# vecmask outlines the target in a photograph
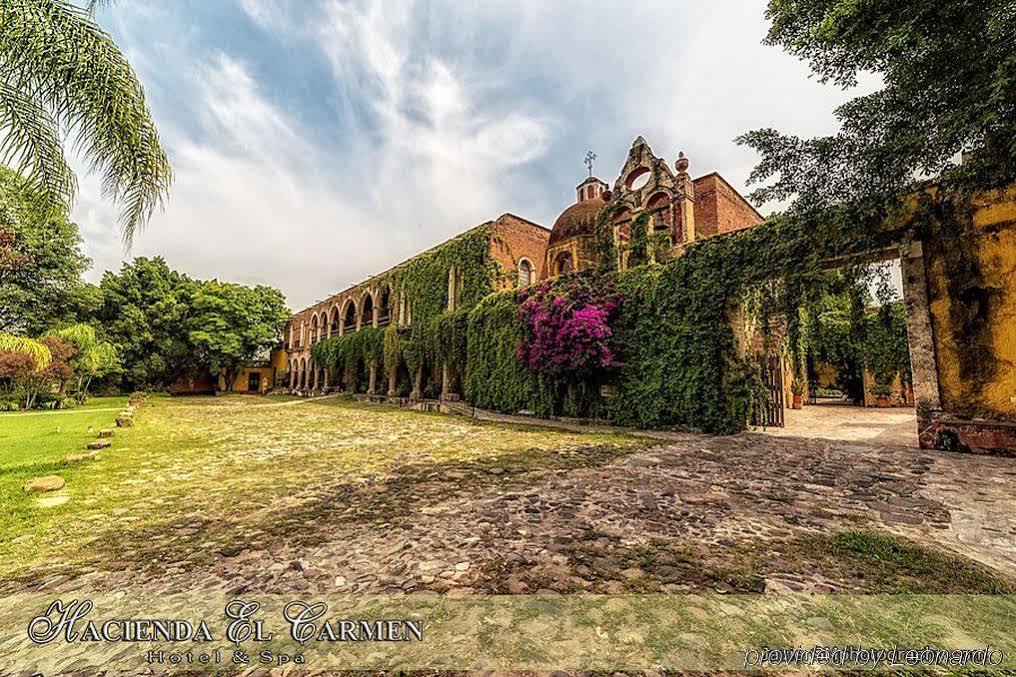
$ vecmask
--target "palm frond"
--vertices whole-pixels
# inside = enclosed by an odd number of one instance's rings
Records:
[[[75,146],[89,162],[91,170],[101,173],[104,195],[121,204],[120,222],[125,244],[129,247],[133,237],[148,221],[155,208],[162,206],[172,180],[172,172],[147,105],[144,92],[134,72],[109,35],[94,22],[86,9],[79,8],[66,0],[4,0],[0,5],[0,76],[9,87],[30,97],[37,106],[48,111],[54,121],[74,137]],[[60,191],[62,187],[54,184],[53,191]]]
[[[58,209],[68,209],[77,189],[76,178],[64,157],[62,140],[55,120],[30,97],[0,81],[0,128],[5,133],[0,143],[0,163],[15,169],[26,178],[28,192],[36,197],[42,207]]]
[[[87,5],[87,9],[89,13],[93,13],[97,10],[107,6],[111,6],[116,3],[116,0],[89,0]]]

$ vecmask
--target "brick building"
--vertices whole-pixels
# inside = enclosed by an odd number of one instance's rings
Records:
[[[655,259],[677,256],[685,245],[698,239],[750,227],[764,220],[752,206],[716,172],[694,179],[688,174],[689,160],[681,153],[672,169],[663,159],[655,156],[641,135],[634,141],[626,161],[612,188],[592,175],[576,186],[577,201],[562,212],[550,229],[509,213],[460,234],[460,239],[481,228],[490,230],[488,255],[502,273],[491,284],[495,290],[523,286],[557,275],[589,269],[598,264],[594,238],[598,218],[609,218],[620,270],[627,267],[632,224],[641,214],[648,214],[650,234],[656,244],[651,255]],[[391,284],[399,270],[418,258],[452,243],[454,239],[340,292],[291,316],[285,329],[284,344],[286,370],[283,385],[300,393],[323,392],[334,388],[325,369],[315,363],[309,348],[322,340],[366,327],[409,326],[412,322],[414,300]],[[455,309],[456,287],[455,270],[448,271],[448,309]],[[380,392],[377,366],[371,366],[366,390],[371,395]],[[389,393],[394,387],[395,374],[389,375]],[[412,394],[420,396],[419,384]]]

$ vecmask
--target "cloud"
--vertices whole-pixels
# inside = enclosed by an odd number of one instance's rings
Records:
[[[808,78],[807,66],[777,49],[762,46],[764,0],[716,0],[710,3],[592,2],[577,3],[494,0],[482,3],[428,3],[409,0],[236,0],[230,3],[126,3],[100,15],[139,71],[176,170],[176,181],[167,208],[137,240],[134,255],[164,255],[172,266],[194,275],[280,286],[298,309],[472,226],[511,211],[547,224],[574,199],[574,185],[583,177],[582,157],[589,147],[598,153],[597,175],[612,183],[633,138],[642,133],[657,153],[672,161],[680,149],[690,156],[694,176],[718,170],[740,190],[755,160],[751,150],[735,146],[733,138],[748,130],[771,125],[802,136],[834,130],[833,107],[851,96]],[[115,208],[101,199],[95,177],[84,177],[75,213],[97,270],[117,267],[121,258]]]

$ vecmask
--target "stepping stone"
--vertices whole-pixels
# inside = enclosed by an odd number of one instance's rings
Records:
[[[36,478],[30,480],[23,486],[23,490],[27,493],[41,493],[59,490],[65,486],[65,480],[61,477],[54,475],[49,475]]]
[[[69,499],[69,495],[66,493],[60,492],[62,493],[53,494],[45,496],[41,496],[36,499],[36,503],[41,507],[55,507],[67,503]]]
[[[65,463],[69,464],[97,459],[99,458],[98,452],[92,451],[90,452],[70,455],[65,459]]]
[[[87,445],[87,449],[92,450],[97,450],[107,448],[111,446],[111,442],[107,439],[101,439],[91,442]]]
[[[100,438],[108,438],[113,437],[114,433],[114,429],[103,429],[99,431],[98,436]]]
[[[128,414],[121,414],[116,417],[115,421],[117,427],[124,428],[132,426],[133,422],[132,416]]]

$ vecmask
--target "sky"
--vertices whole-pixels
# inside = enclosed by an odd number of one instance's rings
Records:
[[[595,174],[612,185],[634,138],[642,134],[656,154],[673,163],[680,150],[690,158],[692,176],[717,171],[743,193],[756,155],[733,141],[742,132],[767,126],[807,137],[836,130],[834,107],[858,94],[816,82],[803,62],[761,42],[767,29],[763,0],[496,1],[184,0],[124,0],[100,11],[96,19],[112,34],[138,73],[176,175],[169,200],[125,254],[116,225],[117,207],[102,198],[97,177],[83,174],[74,214],[94,267],[88,276],[94,282],[132,256],[163,256],[171,267],[196,277],[279,287],[293,310],[301,309],[467,229],[510,212],[550,227],[558,214],[575,200],[575,187],[587,174],[582,158],[589,149],[597,154]]]

